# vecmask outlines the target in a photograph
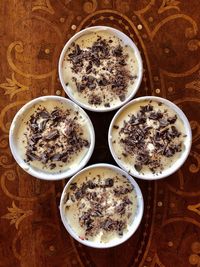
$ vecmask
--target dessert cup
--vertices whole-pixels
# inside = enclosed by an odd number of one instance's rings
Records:
[[[83,30],[77,33],[67,42],[62,51],[60,56],[58,70],[60,79],[62,86],[69,98],[85,109],[96,112],[105,112],[117,109],[129,101],[135,95],[139,88],[142,78],[143,70],[142,61],[139,50],[133,41],[126,35],[120,31],[116,29],[110,27],[104,26],[93,26],[95,27],[90,27]],[[132,52],[133,61],[136,62],[137,69],[135,75],[131,69],[130,74],[132,74],[136,77],[133,84],[129,86],[129,90],[127,94],[122,101],[118,99],[116,103],[111,101],[103,106],[97,106],[87,103],[83,98],[79,97],[80,93],[77,88],[75,89],[71,82],[72,79],[68,79],[68,76],[71,71],[71,67],[67,69],[65,74],[64,66],[65,58],[68,52],[76,42],[76,41],[85,36],[89,34],[98,34],[98,32],[105,32],[106,34],[110,34],[120,39],[124,47],[128,47]],[[97,93],[97,98],[101,94],[101,90]],[[81,82],[79,87],[82,86],[83,82]],[[94,65],[94,60],[90,63]],[[99,86],[99,83],[96,87],[96,90]],[[81,62],[79,59],[77,64]],[[80,78],[80,70],[78,74]],[[117,79],[118,75],[115,75],[116,79]],[[96,91],[94,89],[90,90],[91,91]],[[79,69],[81,70],[84,68],[82,67]],[[131,64],[127,62],[129,66]],[[69,66],[69,61],[67,66]],[[107,65],[104,67],[108,67]]]
[[[166,177],[177,171],[183,164],[189,155],[192,139],[191,127],[187,118],[181,109],[173,103],[166,99],[152,96],[145,96],[133,100],[120,109],[113,118],[110,125],[108,135],[108,142],[111,153],[117,164],[123,169],[135,177],[148,180],[154,180]],[[143,160],[145,156],[141,159],[140,155],[143,149],[138,149],[135,153],[134,148],[140,146],[144,140],[146,140],[147,132],[138,135],[144,135],[144,139],[138,136],[138,140],[134,140],[137,134],[135,131],[136,127],[141,131],[146,129],[140,130],[142,123],[136,121],[137,112],[141,113],[140,107],[149,102],[156,103],[151,105],[157,106],[157,110],[166,108],[170,112],[172,112],[177,120],[175,118],[176,127],[173,126],[173,123],[165,122],[165,120],[156,118],[146,120],[147,125],[145,127],[153,128],[156,134],[160,134],[160,142],[166,142],[166,146],[164,151],[157,149],[156,146],[161,144],[156,143],[155,136],[150,138],[152,138],[152,142],[145,144],[147,153],[151,156],[150,159],[152,164],[152,159],[158,157],[158,153],[162,153],[165,155],[165,165],[164,169],[158,171],[158,167],[153,169],[151,165],[151,171],[144,171],[138,167],[138,160]],[[174,140],[178,138],[182,138],[181,144],[182,148],[178,150],[172,155],[172,151],[169,145],[173,141],[168,139],[160,132],[164,133],[165,130],[167,135],[168,134],[174,135],[174,133],[181,137],[176,137]],[[127,136],[124,133],[124,126],[127,127],[127,122],[131,120],[133,113],[135,122],[131,125],[128,126],[133,132],[128,131],[129,136],[133,135],[130,140],[119,135]],[[149,121],[160,127],[154,129],[149,123]],[[148,111],[147,114],[154,113],[154,111]],[[164,156],[160,156],[160,160],[164,160]],[[177,148],[178,147],[173,144],[173,147]],[[171,129],[175,131],[172,134]],[[169,120],[174,121],[170,117]],[[135,157],[139,155],[139,159]],[[181,134],[178,132],[182,130]],[[171,160],[170,164],[167,163]],[[164,122],[167,125],[163,125]],[[136,147],[135,143],[138,143]],[[125,145],[129,143],[129,146]],[[153,152],[149,151],[153,149]],[[156,163],[154,160],[154,166]],[[170,130],[167,129],[168,126]],[[163,117],[167,115],[163,115]]]
[[[113,165],[102,163],[98,163],[100,164],[95,164],[85,168],[71,178],[66,185],[61,196],[60,205],[60,212],[62,221],[65,227],[71,236],[79,242],[87,246],[95,248],[108,248],[116,246],[123,243],[127,240],[134,234],[138,227],[141,221],[143,213],[144,208],[143,197],[140,188],[136,182],[131,176],[121,169]],[[128,225],[127,230],[123,235],[118,238],[112,238],[106,242],[102,242],[102,240],[98,238],[94,238],[93,240],[88,240],[80,237],[78,233],[76,232],[75,227],[76,221],[74,221],[74,225],[70,224],[70,216],[67,216],[66,209],[66,201],[70,200],[72,196],[68,193],[72,186],[78,185],[80,182],[79,178],[87,175],[89,182],[89,176],[91,176],[95,173],[106,174],[111,172],[115,174],[121,175],[126,183],[128,182],[133,188],[134,193],[136,198],[134,198],[136,202],[135,205],[135,212],[132,218],[130,225]],[[116,180],[114,179],[113,185],[111,185],[111,191],[115,184]],[[73,209],[75,217],[77,212]],[[98,197],[100,196],[100,193],[97,193]],[[93,190],[88,189],[89,192]],[[98,189],[92,189],[96,191]],[[92,218],[95,220],[95,217]],[[109,208],[105,210],[107,211]]]
[[[16,161],[23,170],[35,177],[46,180],[57,180],[69,177],[73,175],[85,166],[90,158],[93,152],[95,141],[95,135],[92,123],[90,119],[83,109],[70,100],[62,97],[51,95],[53,96],[44,96],[34,99],[23,106],[16,114],[11,125],[9,135],[9,143],[12,154]],[[40,162],[40,151],[37,155],[38,160],[31,159],[32,155],[27,154],[27,147],[31,146],[34,138],[37,142],[36,135],[39,140],[38,142],[44,142],[41,145],[35,144],[37,147],[36,152],[44,148],[46,144],[51,145],[51,153],[54,153],[54,149],[58,149],[58,144],[60,141],[59,149],[64,149],[62,144],[65,140],[67,135],[65,127],[68,127],[67,120],[63,129],[56,129],[59,135],[64,137],[64,141],[56,139],[55,136],[49,136],[48,134],[44,139],[44,134],[39,132],[32,137],[27,134],[34,125],[29,122],[34,119],[33,114],[39,109],[48,109],[50,115],[53,109],[55,111],[58,106],[60,111],[67,112],[73,116],[77,116],[77,123],[80,127],[81,131],[87,135],[87,147],[85,146],[75,153],[72,160],[62,159],[62,162],[59,158],[51,157],[45,159],[45,164]],[[48,129],[48,114],[44,126]],[[36,127],[43,124],[44,120],[41,122],[36,123]],[[55,126],[49,126],[57,128],[60,122],[56,122]],[[48,162],[52,160],[49,167],[47,166]],[[64,151],[67,156],[72,157]],[[58,118],[54,118],[59,121],[59,115]],[[43,117],[46,116],[44,111]],[[65,124],[65,116],[63,119]],[[79,135],[77,138],[81,140]],[[70,148],[74,148],[72,144]],[[30,153],[35,153],[35,150]],[[50,135],[52,134],[50,129]],[[86,142],[83,139],[82,142]]]

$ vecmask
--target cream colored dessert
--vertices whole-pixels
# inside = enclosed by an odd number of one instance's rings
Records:
[[[134,49],[127,45],[124,45],[123,41],[109,31],[103,30],[96,31],[87,33],[78,38],[69,48],[67,51],[62,64],[62,73],[67,89],[74,98],[85,105],[100,108],[106,108],[113,107],[118,105],[131,95],[135,88],[135,82],[138,78],[138,63]]]
[[[65,196],[63,204],[64,213],[68,224],[75,233],[83,240],[93,241],[96,243],[106,243],[119,240],[123,235],[127,233],[134,219],[138,203],[136,193],[134,187],[126,177],[112,169],[104,167],[98,167],[94,168],[91,168],[80,173],[70,184],[65,192]]]
[[[111,135],[112,135],[112,147],[115,154],[124,167],[132,173],[137,172],[144,175],[147,174],[160,174],[165,170],[169,168],[178,160],[185,149],[185,138],[187,137],[183,122],[178,115],[173,110],[163,103],[153,100],[142,100],[144,101],[139,101],[127,106],[114,122]]]
[[[33,168],[44,172],[57,173],[75,168],[80,163],[87,153],[90,145],[90,137],[87,120],[83,115],[76,110],[73,109],[64,102],[50,99],[37,103],[26,112],[25,116],[21,117],[21,121],[20,125],[16,131],[16,143],[18,151],[25,162]]]

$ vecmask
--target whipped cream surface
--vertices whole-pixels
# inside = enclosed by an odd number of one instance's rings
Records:
[[[49,99],[44,100],[46,101],[42,101],[28,109],[22,117],[18,127],[15,131],[17,148],[24,162],[36,170],[41,170],[42,172],[53,173],[60,173],[67,170],[75,168],[82,160],[88,152],[91,140],[87,118],[80,112],[67,105],[65,102]]]
[[[109,168],[96,167],[96,168],[88,169],[79,174],[70,184],[68,188],[65,192],[65,196],[63,204],[64,213],[66,217],[67,222],[73,231],[83,240],[87,240],[99,243],[107,243],[114,240],[118,240],[129,231],[137,209],[137,204],[138,202],[135,190],[133,186],[127,178],[127,177]]]
[[[138,78],[138,60],[132,47],[124,44],[122,40],[112,33],[105,30],[97,30],[92,32],[86,33],[75,40],[75,42],[71,44],[65,55],[62,65],[62,73],[67,89],[76,100],[88,106],[99,108],[105,108],[113,107],[119,104],[129,97],[135,88],[135,82]]]
[[[132,173],[136,171],[141,174],[160,174],[165,170],[171,167],[181,156],[185,149],[186,131],[182,120],[175,111],[165,104],[154,100],[142,100],[144,101],[139,101],[127,106],[119,115],[114,122],[111,132],[112,147],[114,152],[118,159],[126,169]]]

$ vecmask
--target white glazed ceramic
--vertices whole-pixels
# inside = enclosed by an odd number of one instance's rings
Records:
[[[149,180],[155,180],[163,178],[169,176],[178,170],[183,164],[187,158],[189,154],[191,147],[192,139],[192,135],[191,128],[189,122],[187,118],[181,109],[176,105],[170,101],[166,99],[158,97],[152,96],[143,96],[145,97],[140,97],[135,99],[131,101],[119,110],[115,115],[112,120],[109,128],[108,137],[108,142],[110,150],[111,153],[117,164],[123,169],[135,177],[142,179]],[[170,168],[163,170],[161,174],[160,173],[152,174],[151,173],[147,174],[138,173],[134,168],[130,169],[127,169],[127,167],[123,161],[119,159],[115,152],[113,148],[112,141],[112,130],[116,120],[120,115],[123,112],[129,107],[132,105],[134,106],[135,103],[145,100],[154,100],[160,102],[161,102],[177,113],[178,117],[182,120],[186,133],[187,137],[184,140],[185,149],[182,153],[181,156]]]
[[[87,246],[95,248],[108,248],[116,246],[123,243],[124,242],[130,238],[135,232],[140,224],[143,215],[144,207],[144,203],[142,193],[138,185],[134,179],[128,174],[124,171],[118,167],[109,164],[103,163],[98,163],[100,164],[95,164],[85,168],[71,178],[66,185],[62,193],[60,203],[60,212],[62,221],[66,229],[72,237],[78,241],[79,242]],[[80,239],[79,237],[73,229],[68,223],[67,217],[66,217],[64,209],[64,202],[66,197],[66,193],[71,183],[82,173],[87,170],[90,170],[95,168],[108,168],[113,170],[125,176],[131,183],[134,187],[137,197],[137,208],[135,216],[133,221],[128,232],[123,235],[118,241],[115,241],[111,240],[110,242],[106,243],[96,243],[92,241],[84,240]]]
[[[94,149],[95,139],[95,135],[93,126],[91,121],[89,117],[83,109],[70,100],[63,97],[57,96],[43,96],[35,99],[29,102],[22,107],[16,114],[12,122],[9,133],[9,141],[10,147],[12,154],[16,161],[22,169],[31,175],[38,178],[46,180],[58,180],[70,177],[73,175],[85,166],[89,160],[92,154]],[[17,149],[16,141],[16,132],[20,124],[23,117],[34,105],[40,103],[45,105],[45,101],[52,100],[56,101],[61,102],[67,107],[79,112],[86,121],[87,126],[89,130],[90,137],[91,143],[90,141],[90,146],[87,153],[80,163],[75,168],[56,173],[52,173],[38,169],[34,168],[30,165],[28,165],[20,155]]]
[[[131,99],[132,99],[138,90],[142,80],[143,70],[143,68],[141,56],[139,51],[137,47],[133,41],[126,35],[122,32],[116,29],[110,27],[104,26],[93,26],[95,27],[90,27],[83,30],[75,34],[65,45],[60,55],[58,68],[59,76],[62,86],[68,96],[76,103],[85,109],[96,112],[105,112],[117,109],[126,103]],[[138,63],[138,77],[135,82],[134,86],[134,90],[132,92],[129,97],[128,97],[123,101],[119,104],[115,106],[104,108],[93,107],[89,104],[87,105],[81,102],[75,98],[71,92],[71,89],[65,84],[62,73],[62,65],[64,58],[65,55],[68,49],[74,41],[80,37],[80,36],[85,35],[92,32],[99,31],[101,30],[106,31],[108,31],[113,34],[119,38],[123,41],[124,45],[129,45],[133,50],[137,59]]]

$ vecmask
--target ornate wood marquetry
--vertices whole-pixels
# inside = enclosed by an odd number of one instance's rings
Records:
[[[200,181],[199,177],[200,161],[200,127],[199,123],[200,111],[200,42],[199,28],[200,18],[200,9],[199,0],[115,0],[28,0],[11,1],[1,0],[0,5],[0,39],[1,43],[0,52],[1,57],[0,86],[0,209],[0,266],[7,267],[26,267],[103,266],[178,267],[200,266]],[[64,95],[58,77],[57,67],[59,55],[65,43],[73,34],[86,27],[95,25],[108,25],[119,29],[131,37],[137,45],[142,55],[144,67],[143,81],[137,95],[155,95],[164,97],[179,105],[189,118],[193,133],[193,143],[191,152],[188,159],[182,168],[172,176],[158,182],[138,181],[143,192],[145,203],[145,211],[141,225],[135,235],[123,245],[112,249],[102,250],[93,249],[82,246],[71,238],[62,225],[60,218],[58,206],[62,189],[66,181],[58,182],[44,182],[29,176],[18,167],[11,155],[8,140],[9,126],[16,112],[23,104],[36,97],[49,94]],[[107,131],[114,112],[106,114],[95,114],[88,112],[94,124],[96,132],[96,147],[90,163],[101,162],[114,163],[107,145]]]

